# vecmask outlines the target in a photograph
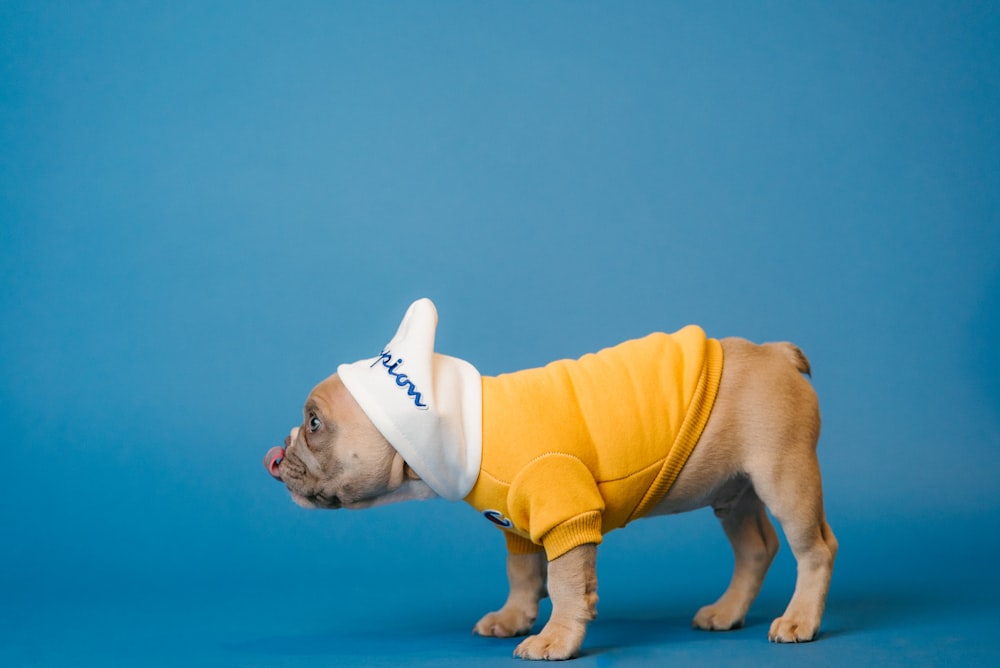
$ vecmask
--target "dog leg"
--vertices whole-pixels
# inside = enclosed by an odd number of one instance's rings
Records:
[[[818,632],[829,588],[833,564],[837,549],[837,541],[824,517],[807,528],[793,524],[790,529],[787,522],[782,525],[798,564],[798,572],[794,594],[783,615],[772,622],[768,636],[772,642],[800,642],[814,640]]]
[[[501,609],[487,614],[474,626],[473,633],[483,636],[498,637],[511,637],[525,635],[529,632],[537,617],[540,598],[546,597],[546,560],[544,551],[530,554],[519,554],[507,553],[507,574],[510,588],[508,598]]]
[[[596,617],[597,588],[596,567],[596,544],[586,544],[574,548],[565,554],[550,562],[548,567],[549,591],[552,601],[552,613],[550,619],[538,635],[527,637],[515,650],[514,655],[523,659],[564,660],[577,655],[584,639],[587,624]]]
[[[768,636],[772,642],[800,642],[813,640],[818,633],[828,591],[838,543],[824,515],[819,470],[814,452],[809,455],[787,463],[786,471],[797,468],[797,475],[766,478],[761,482],[754,480],[758,493],[781,525],[797,562],[797,578],[794,593],[784,613],[772,623]]]
[[[692,626],[704,630],[727,630],[742,627],[749,608],[759,592],[765,576],[778,550],[778,538],[763,506],[748,480],[746,486],[734,503],[716,508],[716,513],[731,544],[735,559],[735,567],[729,587],[715,603],[702,607],[694,617]]]

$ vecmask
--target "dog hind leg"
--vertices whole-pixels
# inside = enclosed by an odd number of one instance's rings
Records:
[[[733,503],[716,506],[715,510],[734,552],[735,564],[731,581],[725,592],[715,603],[702,607],[694,617],[692,626],[699,629],[723,631],[741,627],[751,604],[758,595],[767,572],[778,550],[778,538],[764,507],[748,480],[745,487]]]
[[[772,642],[801,642],[813,640],[817,635],[827,596],[838,543],[824,515],[819,467],[814,451],[791,462],[785,462],[784,470],[797,469],[797,476],[772,475],[754,483],[762,499],[780,524],[797,562],[797,577],[794,593],[784,613],[772,623],[768,636]]]

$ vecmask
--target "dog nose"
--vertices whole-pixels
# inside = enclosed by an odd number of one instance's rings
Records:
[[[280,471],[279,467],[282,460],[285,456],[285,449],[280,446],[275,446],[268,451],[264,458],[264,466],[273,477],[280,480]]]

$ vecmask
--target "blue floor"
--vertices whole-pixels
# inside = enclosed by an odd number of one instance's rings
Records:
[[[126,666],[310,667],[315,666],[510,666],[517,640],[478,638],[468,632],[477,617],[502,599],[502,555],[482,559],[476,547],[469,562],[456,550],[448,558],[410,550],[415,564],[402,554],[357,562],[356,577],[332,572],[351,565],[351,558],[334,558],[337,568],[315,574],[313,586],[288,585],[288,567],[240,583],[240,578],[146,583],[123,581],[92,582],[75,592],[48,591],[44,596],[29,598],[30,584],[1,603],[0,665],[7,667]],[[784,546],[743,629],[724,634],[690,630],[692,612],[715,596],[727,580],[725,542],[713,536],[711,515],[703,513],[636,525],[608,537],[600,558],[601,600],[598,619],[591,625],[577,666],[649,665],[974,666],[1000,662],[998,581],[989,559],[997,547],[995,538],[976,536],[986,518],[939,518],[925,525],[842,524],[839,532],[843,546],[820,638],[811,644],[780,646],[766,642],[770,619],[781,612],[794,577],[794,564]],[[675,524],[679,552],[649,555],[652,542],[669,533]],[[412,573],[399,566],[410,562]]]

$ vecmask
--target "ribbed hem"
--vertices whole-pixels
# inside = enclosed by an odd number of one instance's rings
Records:
[[[555,527],[542,537],[541,541],[549,561],[556,559],[577,546],[590,543],[597,544],[602,543],[602,521],[601,512],[595,510],[577,516]]]
[[[628,522],[643,516],[656,505],[671,488],[698,441],[707,423],[715,402],[722,375],[723,363],[723,354],[721,343],[715,339],[706,339],[706,345],[704,369],[689,406],[688,412],[658,476],[630,517]]]
[[[506,539],[507,549],[510,554],[533,554],[542,551],[542,547],[532,542],[528,539],[510,531],[503,531]]]

